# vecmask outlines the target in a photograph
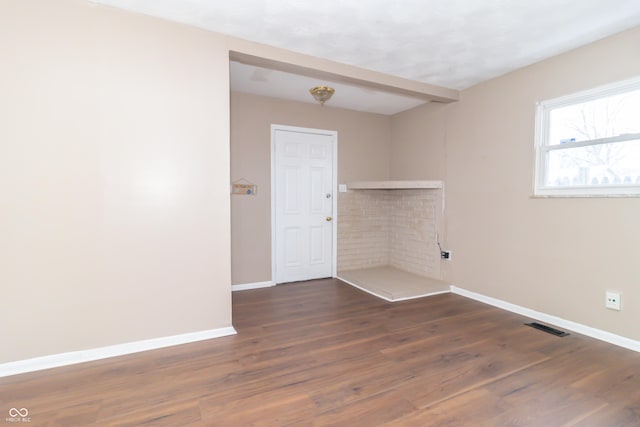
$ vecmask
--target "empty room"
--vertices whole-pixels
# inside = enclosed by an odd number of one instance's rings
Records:
[[[0,424],[42,426],[640,426],[640,3],[631,0],[411,1],[324,2],[267,0],[221,2],[198,0],[0,0]]]

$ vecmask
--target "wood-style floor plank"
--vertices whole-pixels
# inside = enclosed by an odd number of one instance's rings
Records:
[[[5,421],[10,407],[28,408],[32,426],[305,426],[640,426],[640,355],[575,333],[560,339],[523,325],[528,319],[450,293],[390,304],[333,279],[329,279],[233,293],[233,319],[238,335],[0,379],[0,422]]]

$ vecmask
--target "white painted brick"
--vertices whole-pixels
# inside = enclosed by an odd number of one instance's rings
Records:
[[[432,190],[359,190],[339,194],[338,207],[339,212],[338,231],[338,271],[382,265],[391,265],[416,274],[439,278],[440,272],[440,260],[436,242],[436,214],[439,206],[440,192]]]

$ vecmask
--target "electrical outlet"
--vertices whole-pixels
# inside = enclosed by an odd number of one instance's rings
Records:
[[[606,291],[606,296],[605,307],[610,309],[617,310],[621,310],[621,297],[619,292],[611,291]]]
[[[452,256],[452,252],[447,250],[442,250],[441,253],[441,258],[445,260],[451,260]]]

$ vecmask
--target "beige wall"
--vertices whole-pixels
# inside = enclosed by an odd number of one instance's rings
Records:
[[[640,268],[638,262],[640,251],[640,198],[562,198],[548,199],[532,198],[535,101],[545,100],[640,74],[640,29],[635,29],[479,85],[462,92],[460,102],[431,111],[427,108],[404,113],[392,118],[393,139],[391,175],[395,178],[445,178],[447,231],[445,245],[454,251],[448,274],[456,286],[634,339],[640,339]],[[621,290],[623,311],[615,312],[604,308],[604,289]],[[424,165],[432,165],[436,175],[425,174]]]
[[[4,0],[0,1],[0,269],[0,288],[2,292],[0,363],[151,338],[230,326],[229,131],[228,51],[225,39],[199,30],[93,5],[85,0]]]
[[[393,116],[391,121],[392,137],[392,147],[390,159],[390,168],[393,179],[405,180],[443,180],[446,172],[445,141],[447,110],[448,104],[428,103],[424,105]]]
[[[276,124],[338,131],[338,182],[373,179],[389,179],[389,169],[390,117],[382,115],[357,112],[313,104],[288,101],[234,92],[231,97],[231,181],[244,178],[258,185],[257,197],[239,196],[232,197],[232,279],[234,284],[244,284],[271,280],[270,159],[270,125]]]

